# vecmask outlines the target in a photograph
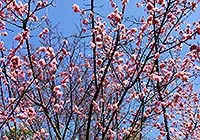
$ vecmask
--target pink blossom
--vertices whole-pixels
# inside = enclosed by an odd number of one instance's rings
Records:
[[[40,63],[38,64],[43,67],[47,64],[46,63],[44,59],[40,59],[38,63]]]
[[[13,56],[11,59],[11,63],[14,68],[17,68],[21,63],[19,56]]]
[[[9,139],[5,134],[2,138],[2,140],[9,140]]]
[[[129,31],[133,34],[137,32],[137,28],[133,28]]]
[[[154,7],[152,3],[150,2],[148,2],[147,5],[147,10],[153,10]]]
[[[82,30],[82,32],[86,32],[88,30],[84,27]]]
[[[120,22],[121,20],[121,15],[117,12],[119,11],[114,11],[116,12],[112,12],[112,13],[108,15],[108,18],[117,22]]]
[[[37,16],[34,14],[31,15],[31,20],[35,22],[37,22],[39,20]]]
[[[59,98],[60,97],[64,94],[60,91],[61,87],[59,84],[59,86],[55,86],[53,89],[53,90],[56,94]]]
[[[199,36],[200,34],[200,25],[196,26],[196,31]]]
[[[45,133],[45,129],[43,127],[40,131],[41,133]]]
[[[28,39],[30,34],[29,30],[24,30],[22,33],[23,40],[24,39]]]
[[[153,80],[160,82],[162,81],[162,77],[158,75],[154,74],[151,75],[151,76]]]
[[[64,45],[68,45],[68,43],[67,39],[64,39],[63,42]],[[62,49],[64,49],[63,47]]]
[[[122,0],[122,5],[126,5],[129,1],[130,0]]]
[[[0,51],[5,51],[4,42],[2,41],[0,41]]]
[[[42,32],[44,33],[42,34],[46,34],[50,31],[49,30],[48,28],[44,28]]]
[[[198,46],[193,44],[190,48],[190,51],[196,51],[198,47]]]
[[[94,107],[95,111],[98,111],[96,112],[100,111],[99,104],[98,106],[97,102],[93,101],[92,103]]]
[[[21,42],[22,40],[23,42],[23,36],[20,34],[19,34],[15,36],[14,39]]]
[[[97,65],[100,66],[101,65],[103,61],[100,59],[97,60]]]
[[[189,76],[190,74],[186,72],[182,71],[181,71],[177,73],[176,72],[175,77],[177,77],[181,79],[181,80],[187,82],[189,78]]]
[[[160,56],[159,52],[158,54],[157,52],[154,56],[154,59],[158,59]]]
[[[55,104],[54,107],[55,109],[59,109],[60,107],[60,105],[59,104]]]
[[[64,55],[68,55],[68,53],[66,49],[64,48],[61,49],[61,50]],[[67,44],[67,43],[66,42],[66,44]]]
[[[166,1],[164,0],[158,0],[159,5],[160,4],[162,4]]]
[[[0,33],[2,37],[3,36],[7,36],[9,34],[5,31]]]
[[[89,23],[88,19],[85,19],[81,22],[86,25]]]
[[[43,37],[43,33],[41,33],[43,32],[39,33],[38,37],[41,38]]]
[[[77,4],[73,4],[72,8],[75,13],[79,13],[81,11],[78,5]]]
[[[59,86],[55,86],[53,89],[54,93],[55,92],[59,91],[61,87]]]
[[[38,7],[42,7],[42,1],[38,1],[37,5]]]

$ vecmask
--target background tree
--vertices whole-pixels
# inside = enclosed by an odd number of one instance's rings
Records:
[[[2,133],[2,139],[57,139],[61,140],[70,139],[155,139],[200,139],[200,126],[199,78],[199,57],[200,47],[198,43],[200,32],[200,21],[191,21],[187,19],[195,10],[199,1],[179,0],[144,0],[134,3],[140,11],[144,12],[144,17],[126,16],[127,8],[129,4],[128,0],[116,1],[112,0],[108,1],[112,12],[107,13],[107,17],[102,16],[95,0],[88,1],[84,7],[74,4],[71,9],[80,16],[81,21],[78,33],[65,37],[52,24],[45,12],[46,7],[54,6],[54,1],[41,1],[29,0],[25,1],[3,0],[0,4],[0,31],[1,37],[0,48],[1,54],[0,67],[0,133]],[[9,46],[11,41],[13,46]]]

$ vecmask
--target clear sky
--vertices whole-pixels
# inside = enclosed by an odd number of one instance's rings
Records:
[[[49,19],[55,23],[55,24],[59,23],[59,28],[65,36],[70,34],[75,32],[73,31],[77,31],[75,25],[75,24],[79,25],[79,14],[74,13],[72,10],[72,6],[75,2],[76,3],[81,7],[79,8],[85,8],[87,7],[83,4],[89,4],[90,0],[55,0],[56,4],[56,8],[50,7],[48,10]],[[144,15],[144,11],[141,10],[137,8],[136,7],[135,3],[140,0],[129,0],[129,3],[127,8],[126,15],[130,15],[128,16],[134,15],[138,17]],[[96,8],[97,11],[103,16],[108,16],[106,15],[112,11],[111,5],[110,7],[109,4],[109,0],[96,0],[96,5],[99,6],[103,5],[103,7],[101,8]],[[200,4],[196,12],[192,14],[192,15],[189,19],[189,20],[194,21],[198,21],[200,18]],[[119,2],[121,0],[114,0],[115,2]]]
[[[48,13],[49,17],[54,24],[59,23],[59,28],[65,36],[66,35],[70,35],[68,34],[75,32],[73,31],[77,31],[75,25],[75,24],[79,25],[80,21],[79,14],[74,13],[72,10],[72,6],[75,2],[76,3],[81,7],[79,8],[87,8],[86,4],[90,4],[90,0],[56,0],[56,7],[54,8],[51,7],[48,9]],[[101,14],[102,16],[107,17],[107,16],[112,10],[111,6],[109,4],[109,0],[96,0],[95,4],[97,7],[96,8],[97,12]],[[131,15],[135,14],[132,12],[135,12],[139,10],[140,9],[134,10],[136,9],[135,2],[132,0],[130,0],[130,3],[127,8],[128,11],[126,13],[127,15]],[[137,12],[138,18],[140,14],[141,15],[143,14],[139,12],[138,14]],[[119,2],[119,0],[116,0],[116,2]],[[101,6],[102,6],[101,8],[97,6]],[[139,0],[135,0],[137,1]]]

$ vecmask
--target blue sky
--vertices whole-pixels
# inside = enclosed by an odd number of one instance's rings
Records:
[[[51,21],[56,24],[59,23],[59,28],[62,32],[65,35],[69,35],[70,33],[74,33],[74,31],[77,31],[75,25],[75,24],[79,25],[80,18],[79,14],[74,13],[72,10],[72,5],[75,3],[79,5],[81,9],[82,8],[86,8],[87,7],[83,4],[89,4],[90,1],[88,0],[56,0],[56,7],[54,8],[50,7],[48,10],[48,14]],[[98,6],[102,5],[104,6],[100,8],[98,7],[96,9],[102,16],[107,17],[108,14],[113,11],[110,5],[109,4],[109,0],[96,0],[95,4]],[[127,8],[128,11],[126,13],[127,15],[131,15],[135,14],[132,12],[135,12],[139,10],[140,9],[136,9],[134,0],[130,0],[130,2]],[[138,16],[144,14],[139,12],[140,13],[137,13]],[[121,0],[116,0],[116,2],[119,2]],[[135,0],[137,1],[139,0]]]
[[[55,0],[56,6],[55,8],[51,7],[49,7],[48,11],[49,19],[55,24],[59,23],[59,26],[58,26],[60,30],[64,35],[68,35],[77,31],[75,25],[75,24],[79,25],[80,21],[79,18],[80,20],[79,14],[74,13],[72,10],[72,6],[75,2],[76,3],[81,7],[79,8],[85,8],[87,7],[83,4],[89,4],[90,0]],[[129,3],[127,7],[126,15],[134,15],[138,17],[139,17],[145,14],[143,10],[136,8],[136,7],[135,3],[140,0],[129,0]],[[96,0],[96,2],[95,2],[97,6],[103,5],[103,7],[101,8],[96,8],[97,11],[104,16],[107,16],[112,10],[111,6],[109,4],[109,0]],[[191,15],[188,20],[194,21],[198,21],[200,18],[199,14],[200,12],[200,4],[196,12]],[[118,3],[121,0],[113,0]]]

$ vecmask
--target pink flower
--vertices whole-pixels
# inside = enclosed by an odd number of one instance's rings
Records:
[[[37,36],[40,38],[44,37],[43,36],[43,33],[42,32]]]
[[[122,5],[126,5],[129,1],[130,0],[122,0]]]
[[[44,28],[42,32],[44,33],[42,34],[46,34],[50,31],[49,30],[48,28]]]
[[[64,39],[63,42],[64,45],[68,45],[68,43],[67,39]],[[62,49],[63,49],[63,48],[62,47]]]
[[[0,51],[4,51],[5,50],[4,43],[3,41],[0,41]]]
[[[17,35],[13,38],[18,41],[22,41],[23,40],[23,36],[20,34]]]
[[[39,1],[37,4],[38,7],[42,7],[42,1]]]
[[[5,32],[1,32],[1,36],[7,36],[8,34],[6,31]]]
[[[167,135],[166,134],[166,132],[162,131],[160,131],[160,134],[163,136]]]
[[[147,10],[153,10],[154,7],[152,3],[148,2],[147,5]]]
[[[74,104],[73,108],[74,112],[75,110],[78,111],[79,110],[77,105]]]
[[[129,82],[128,80],[124,80],[123,82],[124,86],[128,86]]]
[[[42,35],[48,34],[49,30],[48,28],[45,28],[41,31],[43,32],[40,32],[38,36],[41,38],[44,36]]]
[[[154,74],[151,75],[151,76],[153,80],[160,82],[162,81],[162,77],[158,75]]]
[[[118,108],[118,104],[116,103],[114,104],[113,104],[112,108],[113,106],[113,110],[117,110]]]
[[[41,2],[43,1],[39,1],[37,4],[37,7],[46,7],[48,3],[47,1]]]
[[[54,93],[55,92],[59,91],[61,87],[59,86],[55,86],[53,89]]]
[[[5,134],[2,138],[2,140],[9,140],[9,139]]]
[[[61,50],[63,54],[64,55],[68,55],[69,54],[65,48],[62,48]]]
[[[177,73],[176,72],[175,77],[179,78],[183,81],[187,82],[189,78],[190,74],[186,72],[182,71],[181,71]]]
[[[63,106],[64,105],[64,101],[62,99],[59,103],[60,106]],[[67,103],[71,101],[69,100],[67,101],[65,102]]]
[[[159,52],[158,54],[157,52],[154,56],[155,59],[158,59],[160,56]]]
[[[89,23],[88,19],[85,19],[81,22],[86,25]]]
[[[28,117],[23,113],[19,114],[16,116],[20,119],[24,119]]]
[[[45,129],[43,127],[40,131],[41,133],[45,133]]]
[[[35,22],[37,22],[39,20],[37,16],[33,14],[31,16],[31,20]]]
[[[99,59],[97,60],[97,64],[99,67],[102,63],[103,62],[102,59]]]
[[[31,69],[30,68],[27,72],[28,76],[32,76],[33,73]]]
[[[108,15],[108,18],[117,22],[120,22],[121,21],[121,17],[119,13],[117,12],[119,11],[114,11],[116,12],[112,12],[112,13]]]
[[[81,11],[78,5],[77,4],[73,4],[72,8],[75,13],[79,13]]]
[[[58,97],[60,97],[64,94],[60,91],[58,91],[57,94]]]
[[[96,112],[100,111],[99,104],[98,106],[97,102],[93,101],[92,103],[94,107],[95,111],[98,111]]]
[[[47,49],[44,47],[40,47],[37,52],[46,52]]]
[[[200,35],[200,26],[199,24],[196,28],[197,34]]]
[[[60,105],[59,104],[55,104],[54,107],[55,109],[59,109],[60,107]]]
[[[133,28],[129,31],[133,34],[137,32],[137,28]]]
[[[198,46],[193,44],[190,48],[190,51],[197,50],[197,48]]]
[[[40,63],[38,64],[43,67],[47,64],[46,63],[44,59],[40,59],[38,63]]]
[[[36,114],[35,109],[32,107],[30,107],[26,109],[26,112],[29,118],[31,119],[35,118]]]
[[[112,0],[111,5],[114,9],[116,6],[116,2],[115,4]]]
[[[29,30],[24,30],[22,33],[23,40],[24,39],[28,39],[30,34]]]
[[[59,98],[60,97],[64,94],[60,91],[61,86],[59,85],[60,86],[55,86],[53,89],[53,90],[56,94]]]
[[[164,0],[158,0],[159,5],[160,4],[163,4],[164,2]]]
[[[20,58],[18,56],[14,56],[13,58],[12,56],[11,62],[12,66],[16,68],[17,67],[20,65]]]
[[[118,22],[122,21],[121,20],[121,16],[118,14],[116,14],[114,19]]]

